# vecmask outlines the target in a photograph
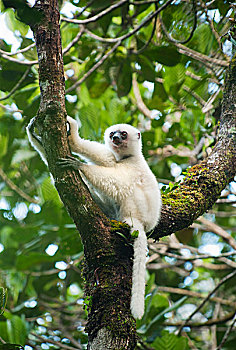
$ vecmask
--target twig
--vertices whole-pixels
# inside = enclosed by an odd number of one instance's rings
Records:
[[[34,333],[30,333],[34,336],[40,340],[42,341],[40,342],[47,342],[58,346],[60,350],[61,349],[65,349],[69,350],[82,349],[77,347],[72,347],[62,343],[58,341],[55,341],[51,339],[48,337],[43,337]]]
[[[97,68],[101,66],[106,59],[112,54],[121,43],[121,41],[119,41],[103,56],[102,57],[92,68],[83,75],[84,76],[69,88],[66,91],[67,94],[75,89],[87,79]]]
[[[190,41],[193,36],[195,30],[197,25],[197,18],[196,1],[194,0],[192,0],[192,6],[194,14],[194,20],[193,27],[190,33],[188,38],[182,41],[177,40],[171,37],[166,28],[163,21],[161,16],[160,15],[160,20],[162,28],[169,41],[175,43],[185,44]]]
[[[215,350],[217,346],[217,327],[216,325],[212,325],[211,328],[211,349],[209,350]],[[213,313],[212,318],[215,319],[219,317],[219,312],[220,314],[221,307],[220,303],[217,303],[215,306]]]
[[[11,57],[10,56],[5,54],[1,54],[1,53],[0,51],[1,56],[5,59],[12,62],[18,63],[18,64],[31,66],[35,64],[38,64],[38,60],[32,61],[22,61],[18,59]]]
[[[178,43],[173,43],[177,48],[179,52],[197,60],[204,64],[207,62],[213,66],[216,65],[223,67],[228,67],[229,63],[226,61],[215,58],[212,58],[198,52],[187,47],[182,44]]]
[[[193,328],[207,327],[208,330],[209,326],[221,324],[225,324],[225,323],[233,318],[235,314],[235,311],[231,312],[222,318],[212,319],[202,323],[192,322],[191,321],[185,324],[185,326]],[[164,321],[163,326],[171,326],[176,327],[181,326],[182,322],[181,321],[179,322],[165,322]]]
[[[73,40],[69,43],[67,47],[63,49],[62,54],[63,52],[63,55],[68,52],[75,43],[78,42],[84,32],[84,27],[82,26],[80,31]]]
[[[202,295],[202,294],[198,292],[192,291],[185,289],[176,288],[172,287],[158,286],[158,290],[164,292],[181,295],[185,295],[194,298],[199,298],[203,299],[206,297]],[[236,302],[230,301],[232,300],[223,299],[219,297],[212,296],[211,298],[210,296],[210,300],[220,304],[225,305],[236,307]]]
[[[223,338],[221,342],[217,348],[215,349],[218,350],[222,349],[222,348],[226,341],[236,322],[236,313],[235,313],[233,321],[231,325],[227,330],[225,333]]]
[[[37,204],[39,203],[38,201],[28,195],[24,192],[11,181],[0,167],[0,175],[3,180],[9,187],[23,198],[29,202]]]
[[[153,119],[152,116],[152,112],[148,108],[143,101],[142,96],[141,96],[139,88],[135,74],[133,74],[133,77],[132,82],[134,95],[136,100],[138,109],[149,119]]]
[[[223,52],[221,38],[217,31],[215,29],[213,20],[211,19],[210,18],[208,14],[208,10],[207,6],[204,1],[200,0],[201,5],[204,10],[205,15],[208,22],[211,28],[213,34],[217,42],[222,54],[223,54],[225,59],[229,62],[230,60],[230,58]]]
[[[143,45],[143,47],[136,51],[133,51],[134,54],[138,55],[144,51],[149,45],[155,33],[156,29],[157,21],[157,16],[158,18],[157,14],[154,18],[154,22],[152,30],[150,37],[147,42]],[[157,1],[155,4],[155,9],[159,8],[157,6]]]
[[[185,84],[183,87],[183,91],[184,90],[188,93],[192,95],[200,104],[202,106],[204,106],[206,103],[207,102],[193,90],[187,86]]]
[[[30,66],[27,70],[26,68],[26,70],[18,82],[9,93],[5,96],[1,98],[0,97],[0,101],[7,99],[12,95],[14,94],[14,93],[18,88],[27,76],[31,68]]]
[[[6,343],[1,337],[0,335],[0,342],[2,342],[2,344],[6,344]]]
[[[129,3],[136,6],[144,5],[148,4],[152,4],[158,2],[155,0],[148,0],[146,1],[130,1]]]
[[[212,94],[212,95],[205,104],[202,109],[202,111],[204,114],[208,112],[213,108],[214,108],[213,103],[215,99],[216,99],[218,95],[221,90],[221,88],[218,88],[218,90]]]
[[[76,15],[77,18],[81,16],[85,10],[93,4],[95,0],[93,0],[89,1],[86,5],[87,6],[83,6],[85,7]]]
[[[161,252],[161,251],[157,254],[164,255],[180,260],[187,261],[189,261],[201,259],[210,259],[208,258],[218,259],[221,257],[225,257],[233,255],[236,255],[236,251],[229,252],[214,256],[214,255],[205,254],[192,256],[187,256],[179,255],[168,252]]]
[[[35,47],[35,43],[32,43],[32,44],[24,48],[12,53],[13,52],[8,52],[1,49],[0,50],[0,54],[6,55],[8,56],[12,56],[22,53],[26,52],[32,48]]]
[[[6,105],[4,105],[0,103],[0,107],[8,111],[14,112],[18,112],[22,113],[24,111],[22,110],[16,109],[16,110]]]
[[[119,37],[115,38],[103,38],[94,34],[87,29],[84,30],[93,38],[102,42],[111,43],[115,43],[118,41],[122,41],[128,38],[133,35],[137,32],[151,20],[159,13],[163,10],[170,5],[173,0],[169,0],[165,3],[155,11],[146,17],[146,19],[139,25],[130,32]]]
[[[197,221],[201,222],[201,223],[213,232],[220,236],[221,237],[235,250],[236,250],[236,242],[232,236],[226,231],[216,224],[208,220],[202,216],[198,218]]]
[[[189,317],[184,321],[179,330],[178,333],[180,335],[182,330],[185,326],[190,320],[205,304],[210,298],[219,288],[221,286],[226,282],[232,278],[236,275],[236,270],[235,270],[223,278],[216,286],[200,304],[195,310],[195,311],[191,313]]]
[[[211,6],[216,0],[213,0],[211,1],[205,5],[208,7]]]
[[[95,22],[102,17],[111,12],[117,8],[122,6],[124,4],[128,2],[128,0],[122,0],[112,5],[104,10],[100,12],[96,15],[87,19],[81,20],[65,18],[64,16],[61,20],[67,22],[77,24],[85,24],[93,22]]]

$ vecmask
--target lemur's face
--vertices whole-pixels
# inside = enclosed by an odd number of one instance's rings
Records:
[[[112,144],[116,147],[127,147],[127,144],[129,136],[127,131],[123,131],[118,130],[110,132],[109,137],[112,142]]]
[[[107,147],[111,149],[117,159],[121,159],[125,156],[133,155],[141,152],[141,136],[139,130],[130,125],[126,124],[117,124],[108,128],[105,132],[105,143]]]

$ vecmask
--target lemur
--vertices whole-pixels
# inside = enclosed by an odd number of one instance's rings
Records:
[[[104,212],[108,217],[114,219],[127,223],[131,228],[131,232],[137,231],[139,235],[135,238],[134,245],[134,255],[132,279],[131,308],[132,315],[137,319],[141,319],[144,313],[145,277],[146,268],[147,242],[146,232],[151,231],[157,224],[160,216],[161,204],[161,197],[159,187],[155,177],[144,158],[142,151],[141,135],[139,130],[128,124],[117,124],[106,129],[104,136],[105,144],[83,139],[78,135],[78,123],[72,118],[67,116],[67,122],[69,126],[68,138],[71,151],[90,162],[85,164],[76,158],[70,156],[58,160],[57,165],[63,168],[72,168],[79,171],[88,186],[92,196]],[[46,164],[47,163],[44,150],[39,139],[32,130],[32,126],[33,122],[31,121],[27,128],[27,133],[31,144],[39,153]]]

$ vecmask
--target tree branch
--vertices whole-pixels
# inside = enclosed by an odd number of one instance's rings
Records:
[[[31,66],[38,63],[38,61],[37,60],[33,61],[24,61],[14,58],[9,55],[3,54],[0,52],[0,54],[2,57],[3,58],[9,61],[17,63],[22,65]]]
[[[116,42],[121,40],[122,41],[132,36],[136,33],[149,22],[158,14],[171,4],[171,2],[174,0],[169,0],[165,3],[155,11],[146,17],[141,24],[136,27],[131,31],[119,37],[113,38],[104,38],[100,37],[95,34],[91,33],[89,30],[85,29],[85,31],[91,35],[94,39],[104,42],[111,43],[116,43]],[[79,21],[75,22],[75,20],[68,20],[71,22],[80,24],[77,22]]]
[[[149,119],[152,119],[152,113],[145,104],[142,98],[139,88],[137,80],[135,74],[133,74],[132,84],[133,86],[133,90],[137,105],[138,109]]]
[[[18,82],[7,95],[1,98],[0,97],[0,101],[2,101],[9,98],[9,97],[13,95],[16,90],[18,89],[21,84],[25,79],[30,71],[31,67],[30,67],[27,69],[26,70]]]
[[[0,168],[0,176],[6,184],[8,186],[15,192],[20,196],[26,200],[27,201],[31,203],[33,203],[37,204],[38,202],[37,200],[31,197],[14,184],[7,176],[4,171]]]
[[[99,59],[97,63],[93,66],[85,73],[81,79],[80,79],[69,88],[66,91],[67,94],[75,89],[85,81],[97,68],[101,66],[108,57],[116,50],[119,45],[120,47],[121,41],[118,41],[108,52]]]
[[[235,270],[229,274],[222,279],[217,285],[200,304],[195,310],[195,311],[191,313],[191,314],[181,326],[178,333],[180,334],[183,328],[191,319],[205,304],[210,298],[219,288],[222,285],[227,281],[234,277],[236,274],[236,270]]]
[[[192,291],[186,289],[176,288],[172,287],[158,286],[158,291],[175,294],[188,296],[192,298],[198,298],[205,299],[205,296],[198,292]],[[231,306],[236,308],[236,302],[234,302],[230,300],[220,298],[218,297],[212,296],[211,295],[210,300],[216,302],[214,303],[219,303],[225,305]]]
[[[155,239],[173,233],[191,225],[198,217],[211,208],[216,201],[220,196],[221,192],[234,177],[236,173],[236,105],[235,101],[236,91],[236,62],[234,58],[231,63],[228,69],[222,106],[222,110],[218,136],[216,144],[208,158],[189,169],[185,178],[181,184],[174,187],[172,191],[162,196],[163,203],[161,219],[151,236]]]
[[[80,24],[86,24],[90,23],[95,22],[99,19],[106,15],[107,14],[111,12],[117,8],[121,7],[123,5],[129,1],[127,0],[122,0],[114,4],[102,11],[98,14],[92,17],[86,18],[88,19],[80,20],[67,18],[63,17],[62,20],[63,21],[71,23]]]
[[[8,56],[12,56],[17,55],[21,53],[27,52],[28,51],[32,48],[35,47],[35,43],[32,43],[32,44],[26,47],[15,52],[8,52],[1,49],[0,50],[0,54],[6,55]]]
[[[224,240],[235,250],[236,250],[236,242],[234,238],[226,231],[216,224],[208,220],[203,217],[198,218],[198,219],[206,228],[206,230],[210,230],[210,231],[215,233],[221,237]]]

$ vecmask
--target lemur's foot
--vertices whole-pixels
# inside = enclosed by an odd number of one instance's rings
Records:
[[[71,156],[67,156],[66,158],[59,158],[57,162],[56,161],[56,165],[62,168],[71,168],[75,170],[78,170],[82,164],[82,162],[78,160],[78,159]]]
[[[69,121],[67,119],[66,124],[67,132],[67,136],[70,136],[71,134],[71,126]]]
[[[32,133],[34,132],[35,124],[35,117],[33,117],[30,121],[28,125],[27,126],[28,130]]]

